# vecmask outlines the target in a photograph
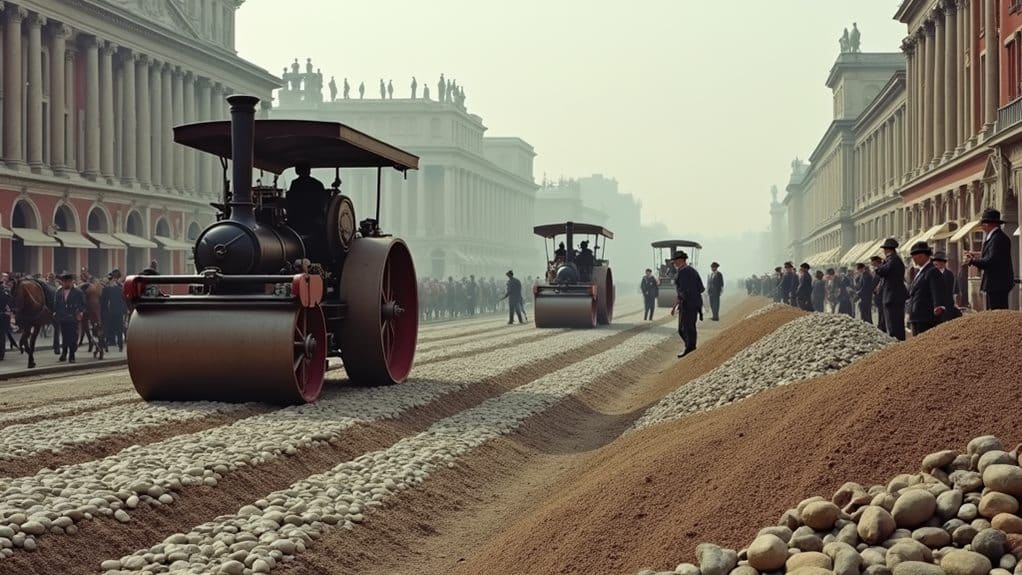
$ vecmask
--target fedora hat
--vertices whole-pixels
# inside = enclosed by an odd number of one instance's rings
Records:
[[[983,210],[980,219],[981,223],[993,223],[1002,224],[1005,222],[1001,218],[1001,214],[999,210],[992,208],[987,208]]]
[[[711,268],[715,268],[719,267],[719,263],[717,262],[712,262],[711,264]]]
[[[933,260],[938,261],[947,262],[948,260],[945,251],[935,251],[932,257]]]
[[[899,245],[898,241],[892,237],[886,239],[880,247],[883,249],[898,249]]]
[[[811,266],[808,263],[804,262],[802,263],[801,263],[799,267],[802,269],[807,270],[809,270]]]
[[[505,275],[509,277],[512,277],[513,275],[513,270],[508,270]]]
[[[75,276],[71,272],[65,271],[63,271],[58,277],[58,279],[63,280],[73,280]]]
[[[679,251],[673,256],[672,260],[677,260],[679,259],[686,260],[688,259],[688,255],[687,253],[683,251]]]
[[[910,255],[915,255],[920,253],[924,253],[928,255],[932,255],[932,250],[928,244],[924,241],[920,241],[913,244],[910,251]]]

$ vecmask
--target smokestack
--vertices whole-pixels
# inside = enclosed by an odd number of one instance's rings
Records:
[[[574,223],[570,221],[566,223],[566,244],[565,262],[569,263],[574,261],[573,254]]]
[[[230,206],[231,220],[250,225],[255,225],[254,204],[252,194],[252,174],[254,159],[254,129],[256,105],[260,101],[258,97],[243,95],[233,95],[226,98],[230,105],[231,121],[232,161],[232,185],[233,191]]]

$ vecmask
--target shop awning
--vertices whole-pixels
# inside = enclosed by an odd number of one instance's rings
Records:
[[[977,220],[975,221],[971,221],[961,227],[951,236],[950,241],[953,242],[958,242],[965,238],[980,226],[981,221]]]
[[[1022,236],[1022,227],[1020,227],[1016,229],[1013,235],[1016,236]]]
[[[42,231],[28,228],[18,228],[12,228],[13,235],[21,240],[24,245],[30,247],[60,247],[61,245],[56,239],[43,233]]]
[[[942,225],[941,229],[936,232],[931,238],[932,241],[937,241],[949,239],[951,237],[956,233],[959,227],[959,223],[954,221],[949,221]]]
[[[86,232],[87,236],[97,243],[101,249],[124,249],[127,247],[125,243],[117,239],[111,234],[100,232]]]
[[[9,238],[13,237],[13,232],[1,226],[0,227],[0,238]]]
[[[858,257],[862,260],[864,260],[863,263],[874,255],[881,255],[877,253],[880,249],[880,246],[884,243],[885,239],[880,239],[870,243],[861,253]]]
[[[115,238],[125,243],[128,247],[137,248],[158,248],[159,246],[155,243],[142,237],[132,234],[123,232],[112,234]]]
[[[57,231],[53,234],[65,248],[78,248],[95,249],[97,246],[78,232],[70,231]]]
[[[837,259],[841,252],[841,248],[838,247],[815,254],[807,261],[812,267],[816,267],[831,263],[836,263]]]
[[[164,236],[154,235],[153,239],[157,241],[165,250],[180,251],[193,251],[194,243],[190,242],[186,242],[169,238]]]
[[[928,242],[936,238],[936,234],[947,233],[950,224],[946,222],[931,227],[928,229],[915,240],[918,242]],[[948,237],[949,237],[954,234],[949,234]]]
[[[926,232],[925,230],[908,239],[906,242],[900,244],[898,250],[905,258],[909,255],[911,248]]]
[[[860,257],[862,252],[874,242],[871,240],[869,241],[857,243],[841,258],[839,263],[845,265],[855,264]]]

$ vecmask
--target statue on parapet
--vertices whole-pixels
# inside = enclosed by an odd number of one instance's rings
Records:
[[[365,86],[364,81],[361,81],[358,89],[359,91],[359,99],[364,99],[365,90]]]
[[[417,87],[418,85],[415,77],[413,76],[411,84],[411,97],[412,99],[416,99],[417,93]]]
[[[777,202],[778,190],[776,185],[772,185],[771,188],[772,201],[776,203]]]
[[[456,105],[463,110],[465,109],[464,102],[465,98],[463,88],[459,86],[455,88]]]
[[[847,28],[845,28],[843,34],[839,40],[840,50],[841,54],[850,52],[850,41],[849,32]]]
[[[388,99],[393,99],[393,90],[392,80],[388,80],[387,89]]]
[[[430,100],[430,96],[429,85],[424,83],[423,88],[423,98],[426,100]]]
[[[860,45],[861,39],[861,35],[856,23],[853,22],[853,28],[850,35],[850,51],[854,53],[861,53]]]
[[[313,75],[313,66],[311,62],[311,58],[307,58],[306,69],[306,73],[311,75],[312,73]]]
[[[381,78],[379,82],[379,86],[380,96],[381,99],[386,99],[386,86],[384,80]]]
[[[350,86],[347,80],[347,78],[344,78],[343,83],[343,90],[342,95],[343,99],[349,99],[350,90]]]
[[[438,85],[437,96],[438,94],[438,101],[442,103],[446,101],[446,84],[443,73],[441,73]]]
[[[452,103],[454,102],[453,93],[454,95],[454,81],[449,79],[448,78],[447,84],[445,89],[446,89],[445,101]]]
[[[292,73],[297,76],[300,72],[300,65],[298,61],[298,58],[295,58],[293,63],[291,66]]]
[[[328,84],[330,92],[330,101],[332,102],[336,100],[337,92],[338,91],[337,86],[335,80],[332,75],[329,84]]]

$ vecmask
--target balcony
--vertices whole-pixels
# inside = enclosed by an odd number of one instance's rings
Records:
[[[996,133],[1001,134],[1013,128],[1022,123],[1022,97],[1015,99],[1015,100],[1006,106],[999,109],[997,113]]]

